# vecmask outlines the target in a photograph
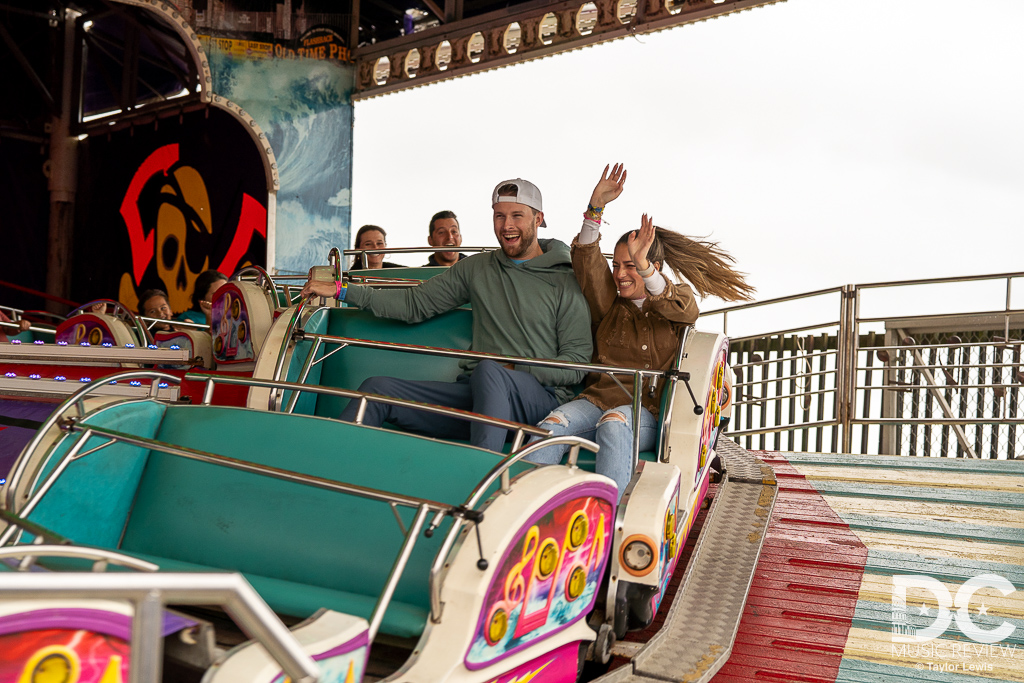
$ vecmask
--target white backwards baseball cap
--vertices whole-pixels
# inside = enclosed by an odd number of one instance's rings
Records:
[[[542,196],[538,187],[530,182],[520,178],[516,178],[503,181],[497,184],[492,193],[492,206],[502,202],[506,202],[523,204],[543,213]],[[516,187],[517,191],[515,195],[499,196],[498,191],[502,188],[509,185]],[[541,227],[546,227],[546,221],[542,221]]]

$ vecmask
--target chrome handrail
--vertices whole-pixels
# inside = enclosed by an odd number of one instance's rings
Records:
[[[0,560],[22,558],[23,562],[18,567],[19,571],[26,571],[35,561],[40,556],[82,559],[94,561],[93,572],[102,571],[109,563],[138,571],[153,572],[159,571],[159,566],[153,563],[116,552],[98,548],[69,545],[41,544],[0,547]]]
[[[130,671],[129,683],[152,683],[161,681],[162,659],[162,610],[164,605],[221,605],[246,634],[262,645],[290,679],[298,683],[315,683],[320,677],[319,668],[262,598],[239,573],[98,573],[78,572],[58,573],[25,572],[6,574],[0,585],[0,598],[11,600],[86,599],[126,600],[133,603],[135,616],[132,621]]]
[[[396,405],[455,417],[516,431],[522,431],[532,435],[547,436],[549,431],[535,426],[514,422],[440,405],[422,403],[380,395],[370,394],[353,390],[281,381],[263,380],[198,373],[189,373],[186,377],[191,380],[207,382],[202,401],[202,405],[209,405],[212,394],[211,387],[218,383],[306,392],[356,399],[363,401]],[[361,424],[361,420],[357,420],[354,424]]]
[[[344,344],[350,346],[409,352],[437,356],[474,360],[492,360],[499,363],[574,370],[586,373],[593,372],[649,377],[662,377],[666,371],[596,364],[533,358],[426,346],[394,342],[386,342],[312,333],[296,330],[293,335],[296,340],[321,339],[324,343],[335,344]]]

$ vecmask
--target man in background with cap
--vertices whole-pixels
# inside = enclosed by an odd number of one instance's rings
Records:
[[[589,309],[572,271],[569,247],[558,240],[537,240],[537,228],[545,225],[541,193],[535,185],[520,178],[499,183],[492,194],[494,230],[501,249],[461,259],[441,274],[411,289],[375,289],[365,286],[310,281],[303,289],[303,295],[333,296],[384,317],[416,323],[470,302],[473,312],[473,340],[470,351],[588,364],[592,351]],[[572,397],[572,387],[582,381],[584,372],[535,366],[508,367],[490,360],[460,362],[464,372],[455,382],[414,381],[374,376],[361,383],[360,391],[452,407],[527,424],[537,424],[552,409]],[[362,423],[375,427],[387,421],[412,432],[446,439],[469,439],[473,445],[500,452],[508,436],[505,429],[403,407],[369,402]],[[355,418],[357,401],[352,401],[340,417],[351,422]]]

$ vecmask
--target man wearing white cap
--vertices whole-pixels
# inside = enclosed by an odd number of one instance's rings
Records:
[[[535,185],[520,178],[499,183],[492,194],[494,230],[501,249],[461,259],[445,272],[412,289],[375,289],[366,286],[310,282],[303,288],[303,295],[333,296],[384,317],[416,323],[470,302],[473,310],[473,334],[472,351],[588,364],[592,351],[589,309],[572,271],[569,248],[559,240],[537,240],[537,228],[545,225],[541,193]],[[425,382],[373,376],[362,383],[359,391],[454,407],[521,423],[536,424],[553,409],[573,396],[572,387],[582,381],[584,372],[532,366],[507,367],[490,360],[460,362],[464,372],[455,382]],[[508,434],[504,429],[431,414],[409,408],[369,402],[362,423],[376,427],[387,421],[415,433],[443,438],[468,440],[476,446],[500,452]],[[351,422],[355,417],[356,405],[354,400],[340,417]]]

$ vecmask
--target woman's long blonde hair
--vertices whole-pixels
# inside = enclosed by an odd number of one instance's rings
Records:
[[[654,240],[648,251],[647,258],[652,263],[657,262],[667,265],[676,276],[689,282],[702,297],[711,295],[726,301],[750,300],[755,289],[745,281],[745,274],[737,271],[730,265],[735,260],[715,242],[692,239],[674,231],[656,227]],[[635,231],[630,231],[621,236],[615,245],[628,244],[628,238]]]

